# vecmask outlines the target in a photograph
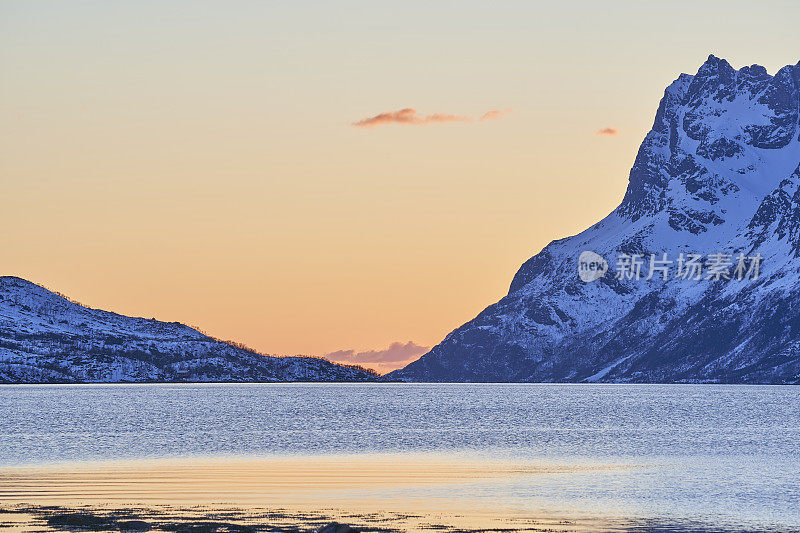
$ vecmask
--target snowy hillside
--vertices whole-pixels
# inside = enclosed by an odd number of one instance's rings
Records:
[[[0,383],[202,381],[262,382],[285,381],[360,381],[376,379],[373,375],[359,369],[340,366],[321,359],[300,357],[269,357],[213,339],[185,325],[124,316],[81,306],[28,281],[14,277],[0,277]]]
[[[726,61],[710,56],[695,75],[683,74],[667,88],[656,113],[654,125],[640,147],[622,204],[604,219],[578,235],[552,242],[520,268],[513,280],[508,295],[453,332],[419,360],[391,374],[389,378],[416,381],[564,381],[800,383],[800,64],[785,67],[772,77],[758,65],[735,70]],[[599,255],[596,279],[583,280],[577,272],[582,251]]]

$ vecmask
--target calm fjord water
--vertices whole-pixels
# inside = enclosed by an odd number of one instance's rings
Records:
[[[24,467],[114,460],[201,460],[277,458],[312,467],[333,460],[352,470],[374,471],[382,465],[418,464],[417,470],[437,470],[434,465],[471,465],[488,473],[459,474],[440,486],[433,481],[407,484],[376,483],[370,488],[347,489],[347,503],[361,497],[386,502],[397,499],[451,502],[460,498],[517,514],[529,510],[701,521],[723,527],[785,530],[800,524],[800,386],[487,384],[134,384],[128,385],[0,386],[0,473]],[[490,476],[492,469],[515,475]],[[0,489],[0,501],[11,493]]]

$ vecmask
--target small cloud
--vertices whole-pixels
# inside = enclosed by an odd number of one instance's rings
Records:
[[[382,373],[401,368],[429,351],[429,347],[419,345],[412,341],[406,343],[398,342],[391,343],[388,348],[379,350],[371,350],[359,352],[355,350],[340,350],[328,353],[323,356],[327,359],[338,363],[357,364],[372,368]]]
[[[416,109],[410,108],[405,108],[400,110],[382,113],[352,123],[353,127],[369,128],[382,125],[391,124],[418,125],[424,125],[436,123],[457,122],[473,122],[472,118],[466,116],[441,113],[436,113],[425,115],[420,115]],[[503,115],[511,112],[511,108],[503,110],[491,110],[485,113],[478,121],[490,120],[499,118]]]
[[[513,108],[507,108],[501,110],[497,109],[491,110],[486,112],[480,119],[480,121],[492,120],[496,120],[500,118],[505,115],[509,114],[513,112]]]
[[[619,130],[615,128],[610,127],[606,127],[601,129],[597,132],[598,137],[599,136],[615,136],[619,135]]]
[[[382,113],[359,121],[351,124],[356,127],[371,127],[393,123],[415,125],[421,125],[433,123],[456,122],[465,122],[470,120],[469,118],[450,114],[436,113],[424,116],[418,114],[417,110],[410,108],[406,108],[397,111]]]

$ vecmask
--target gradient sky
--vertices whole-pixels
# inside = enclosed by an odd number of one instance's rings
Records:
[[[710,52],[738,67],[759,62],[771,72],[800,60],[800,7],[797,2],[441,2],[99,1],[4,1],[0,1],[0,247],[4,274],[17,275],[70,295],[85,304],[125,314],[180,321],[272,354],[337,354],[385,370],[412,358],[503,295],[519,265],[553,239],[574,234],[607,214],[621,199],[638,145],[651,125],[663,89],[682,72],[694,73]],[[354,127],[354,122],[409,107],[420,117],[443,114],[472,119]],[[489,110],[510,110],[495,120],[478,120]],[[607,127],[619,134],[597,135]]]

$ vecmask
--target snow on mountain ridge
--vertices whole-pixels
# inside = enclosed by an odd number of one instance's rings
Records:
[[[800,378],[800,270],[797,229],[800,222],[800,195],[796,194],[800,175],[800,64],[783,68],[773,77],[758,65],[735,70],[725,61],[711,55],[694,76],[683,74],[665,90],[652,127],[639,149],[622,203],[609,216],[577,235],[552,242],[518,269],[507,296],[449,335],[421,359],[390,375],[396,379],[446,381],[684,381],[797,382]],[[623,255],[670,257],[694,253],[760,254],[764,259],[761,279],[740,281],[634,280],[618,279],[617,263]],[[577,279],[577,258],[584,249],[600,254],[610,264],[607,274],[597,282],[586,284]]]
[[[4,303],[0,320],[4,317],[17,319],[17,327],[35,328],[40,331],[80,333],[90,330],[106,333],[150,335],[156,337],[168,331],[188,339],[207,339],[207,336],[185,325],[176,322],[168,323],[137,317],[128,317],[115,313],[83,306],[32,282],[14,276],[0,276],[0,298]],[[4,313],[15,310],[13,317]]]
[[[83,382],[121,382],[214,381],[248,382],[301,381],[360,381],[375,380],[375,375],[361,368],[338,365],[322,359],[307,357],[274,357],[262,355],[242,347],[217,340],[183,324],[131,317],[82,306],[31,282],[15,277],[0,277],[0,383]]]

